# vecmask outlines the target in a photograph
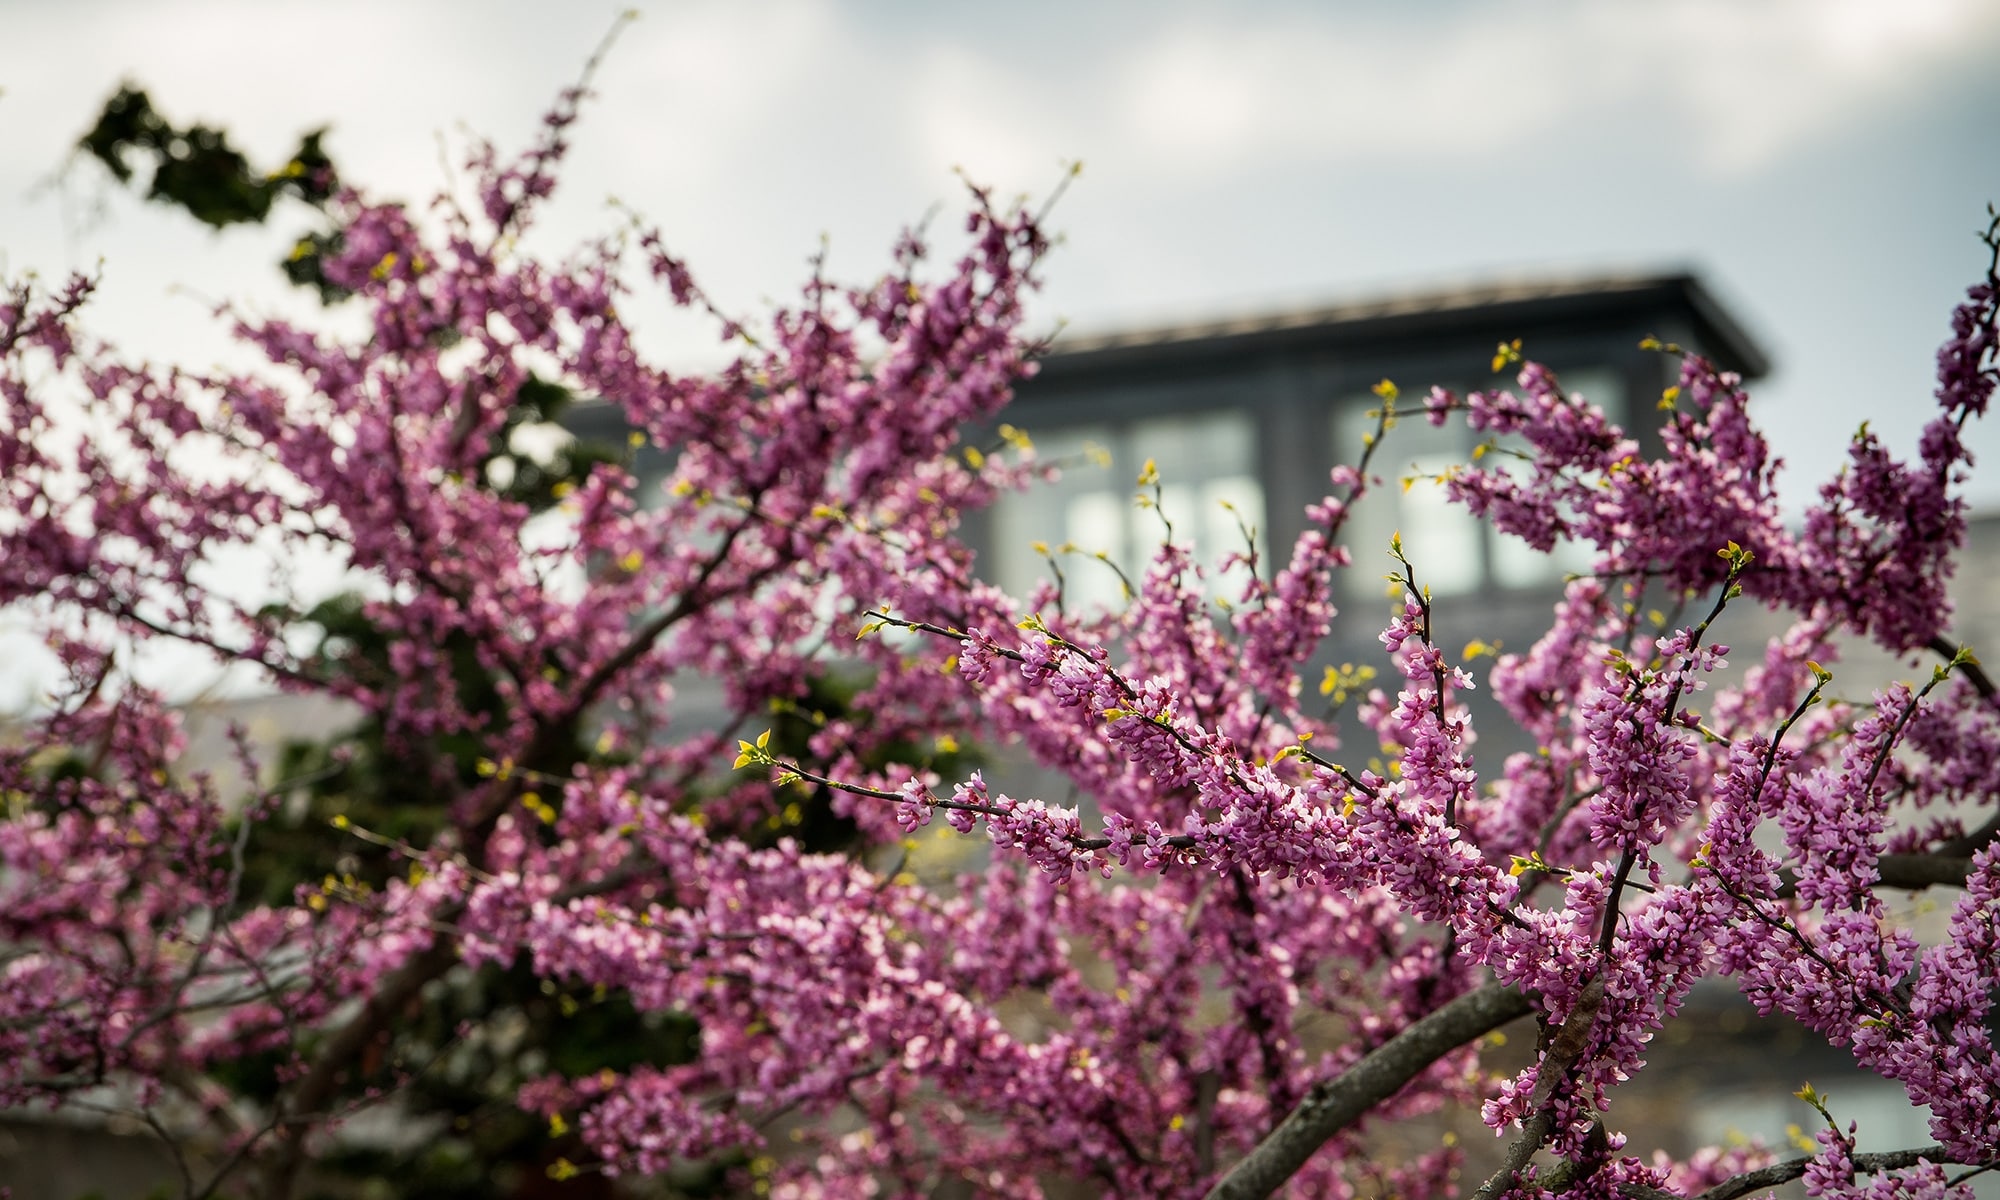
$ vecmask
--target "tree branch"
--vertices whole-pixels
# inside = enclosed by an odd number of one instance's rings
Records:
[[[1753,1192],[1777,1186],[1801,1177],[1815,1156],[1802,1156],[1777,1163],[1733,1177],[1698,1194],[1693,1200],[1733,1200]],[[1852,1154],[1852,1162],[1856,1172],[1870,1174],[1914,1166],[1923,1161],[1941,1164],[1959,1162],[1955,1155],[1941,1146],[1933,1146],[1890,1152]],[[1660,1197],[1673,1195],[1652,1189],[1626,1188],[1624,1193],[1635,1200],[1656,1200]]]
[[[1552,1103],[1558,1090],[1571,1082],[1571,1069],[1589,1043],[1590,1036],[1603,1005],[1606,989],[1606,977],[1601,966],[1584,987],[1567,1018],[1547,1039],[1536,1074],[1537,1081],[1529,1100],[1531,1116],[1509,1149],[1502,1164],[1475,1193],[1475,1200],[1490,1200],[1503,1194],[1556,1129]]]
[[[289,1196],[304,1159],[306,1136],[336,1092],[340,1082],[362,1050],[397,1018],[428,982],[442,975],[458,961],[457,947],[452,940],[441,935],[428,948],[385,976],[358,1013],[326,1039],[314,1052],[310,1066],[291,1096],[279,1102],[286,1107],[273,1121],[280,1143],[265,1172],[265,1196],[276,1198]]]
[[[1882,886],[1917,891],[1932,886],[1965,887],[1971,867],[1971,859],[1963,857],[1949,857],[1936,854],[1884,854],[1877,859],[1878,883]]]
[[[1934,886],[1965,887],[1971,867],[1971,858],[1950,856],[1948,846],[1931,853],[1885,854],[1878,857],[1876,865],[1878,876],[1875,886],[1911,891],[1921,891]],[[1781,873],[1781,885],[1772,898],[1782,900],[1795,896],[1797,891],[1797,873],[1787,869]]]
[[[2000,836],[2000,812],[1979,828],[1938,847],[1939,854],[1971,856]]]
[[[1263,1200],[1286,1182],[1325,1142],[1393,1095],[1442,1055],[1532,1011],[1527,999],[1511,987],[1495,983],[1460,996],[1417,1021],[1353,1065],[1341,1077],[1316,1084],[1299,1105],[1270,1134],[1207,1193],[1207,1200]]]
[[[1502,1163],[1475,1193],[1474,1200],[1491,1200],[1504,1194],[1514,1183],[1517,1177],[1555,1130],[1553,1109],[1543,1107],[1523,1125],[1520,1133],[1510,1145]]]

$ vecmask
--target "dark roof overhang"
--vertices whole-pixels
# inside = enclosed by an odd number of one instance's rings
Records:
[[[1524,333],[1549,328],[1629,325],[1647,320],[1678,319],[1689,327],[1699,349],[1720,367],[1754,380],[1770,371],[1769,357],[1722,304],[1689,272],[1493,282],[1479,285],[1403,293],[1375,299],[1217,320],[1106,333],[1059,334],[1041,363],[1044,375],[1062,376],[1143,366],[1195,365],[1208,360],[1271,352],[1308,352],[1449,339],[1458,334]]]

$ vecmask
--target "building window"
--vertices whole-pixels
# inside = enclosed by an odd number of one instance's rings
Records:
[[[1351,514],[1345,538],[1357,567],[1351,576],[1354,594],[1374,596],[1381,576],[1396,568],[1389,556],[1390,539],[1398,533],[1418,581],[1440,596],[1494,589],[1529,589],[1556,585],[1567,575],[1589,569],[1588,547],[1560,543],[1551,554],[1540,553],[1517,538],[1501,534],[1450,500],[1441,477],[1472,462],[1476,446],[1491,439],[1495,449],[1480,458],[1479,466],[1526,475],[1527,463],[1507,451],[1525,447],[1519,437],[1499,438],[1469,430],[1457,416],[1442,426],[1431,425],[1417,404],[1406,398],[1399,407],[1404,413],[1374,456],[1370,471],[1385,482]],[[1365,435],[1373,432],[1377,422],[1367,414],[1381,404],[1378,398],[1365,394],[1343,400],[1334,420],[1335,461],[1358,462]],[[1560,374],[1564,388],[1603,408],[1614,421],[1621,419],[1625,408],[1623,380],[1613,371],[1584,369]]]
[[[1051,577],[1050,555],[1061,571],[1065,609],[1075,612],[1121,607],[1126,600],[1119,570],[1136,587],[1166,535],[1166,522],[1171,522],[1174,542],[1188,547],[1208,574],[1203,589],[1212,598],[1233,600],[1247,578],[1241,566],[1223,574],[1215,569],[1225,555],[1247,549],[1243,529],[1255,531],[1259,556],[1264,556],[1264,491],[1257,478],[1256,426],[1248,414],[1224,410],[1112,423],[1028,429],[1041,460],[1063,464],[1062,478],[1005,498],[993,509],[993,579],[1013,595],[1025,596],[1035,583]],[[1151,459],[1159,478],[1158,512],[1139,505],[1137,478]]]

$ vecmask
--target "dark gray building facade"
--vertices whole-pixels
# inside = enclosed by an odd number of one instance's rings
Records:
[[[1406,408],[1434,384],[1459,389],[1507,385],[1491,368],[1496,345],[1520,338],[1524,354],[1553,368],[1564,383],[1616,416],[1650,418],[1652,403],[1675,378],[1677,360],[1639,347],[1645,337],[1679,344],[1753,380],[1768,370],[1768,359],[1738,321],[1689,273],[1518,282],[1404,294],[1373,301],[1206,323],[1059,339],[1036,377],[1022,384],[1007,419],[1042,441],[1066,442],[1095,434],[1114,458],[1108,474],[1124,492],[1137,470],[1134,454],[1158,457],[1149,440],[1172,452],[1176,438],[1222,464],[1189,462],[1196,479],[1246,471],[1260,484],[1269,545],[1288,547],[1302,528],[1304,506],[1325,496],[1330,468],[1357,459],[1372,387],[1386,377],[1403,389]],[[1387,443],[1375,465],[1392,474],[1410,458],[1437,458],[1459,444],[1405,429]],[[1506,565],[1487,561],[1480,574],[1505,586]],[[1162,477],[1173,485],[1171,465],[1161,458]]]
[[[1323,656],[1329,663],[1379,660],[1390,537],[1399,533],[1421,582],[1433,588],[1443,641],[1456,646],[1474,638],[1520,650],[1547,627],[1549,607],[1566,572],[1585,567],[1581,559],[1539,554],[1447,503],[1439,475],[1470,460],[1480,438],[1456,418],[1437,428],[1423,418],[1421,397],[1435,384],[1455,389],[1511,387],[1514,370],[1493,371],[1496,346],[1520,340],[1522,354],[1554,369],[1566,390],[1580,393],[1643,441],[1654,437],[1660,393],[1678,378],[1679,358],[1640,346],[1648,338],[1684,347],[1750,379],[1766,373],[1769,361],[1743,326],[1689,273],[1496,283],[1226,321],[1059,339],[1007,412],[1007,421],[1031,434],[1041,455],[1071,464],[1058,482],[1007,499],[970,524],[986,575],[1019,596],[1050,572],[1051,555],[1064,572],[1064,606],[1118,603],[1118,577],[1092,558],[1102,551],[1129,573],[1141,568],[1162,534],[1158,516],[1134,506],[1134,480],[1148,459],[1156,461],[1164,511],[1204,563],[1243,546],[1242,523],[1256,527],[1264,571],[1283,558],[1304,526],[1306,506],[1328,495],[1331,468],[1359,461],[1382,379],[1399,385],[1405,417],[1383,440],[1369,467],[1387,483],[1358,507],[1342,534],[1356,561],[1343,585],[1342,614]],[[1482,739],[1480,757],[1494,770],[1511,742],[1504,734]],[[1474,712],[1484,730],[1512,728],[1475,693]],[[1234,589],[1226,576],[1210,586],[1221,599]]]

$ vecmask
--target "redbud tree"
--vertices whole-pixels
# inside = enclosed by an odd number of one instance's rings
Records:
[[[426,1146],[481,1147],[467,1120],[423,1126],[453,1086],[513,1113],[512,1167],[483,1186],[600,1194],[1203,1196],[1735,1196],[1797,1178],[1816,1196],[1963,1196],[1966,1172],[2000,1161],[2000,1077],[1991,1021],[2000,971],[2000,718],[1993,684],[1952,635],[1946,584],[1966,533],[1964,429],[1995,389],[1997,272],[1990,255],[1940,350],[1936,412],[1907,463],[1865,431],[1801,521],[1788,520],[1738,380],[1689,355],[1645,443],[1530,361],[1512,391],[1431,392],[1399,419],[1462,423],[1527,446],[1527,469],[1456,472],[1452,499],[1540,551],[1575,542],[1591,553],[1536,643],[1476,674],[1435,619],[1417,548],[1392,547],[1401,599],[1381,636],[1387,680],[1337,722],[1300,681],[1336,622],[1347,513],[1378,484],[1370,463],[1400,414],[1388,387],[1369,457],[1336,470],[1289,553],[1236,573],[1226,614],[1209,601],[1210,563],[1166,535],[1115,611],[1068,611],[1053,587],[1011,597],[981,579],[962,516],[1057,469],[1001,421],[1012,385],[1035,370],[1024,306],[1049,246],[1041,216],[972,192],[959,250],[934,263],[927,235],[906,235],[879,279],[847,287],[815,268],[798,303],[755,319],[720,312],[660,236],[640,223],[556,261],[519,249],[555,183],[582,91],[566,93],[528,153],[472,155],[475,202],[413,210],[329,186],[315,277],[348,320],[287,322],[224,306],[218,316],[264,365],[235,373],[131,360],[85,331],[94,278],[12,284],[0,309],[0,605],[43,633],[61,671],[0,746],[0,1105],[135,1116],[169,1147],[181,1195],[300,1195],[370,1154],[357,1117],[403,1114]],[[1617,1087],[1645,1066],[1650,1038],[1709,975],[1818,1033],[1931,1110],[1934,1144],[1864,1155],[1833,1112],[1802,1159],[1739,1148],[1678,1161],[1627,1154]],[[358,731],[272,762],[238,739],[239,788],[182,764],[181,715],[131,670],[152,643],[196,647],[279,690],[342,701]],[[570,394],[597,398],[670,466],[642,488],[628,447],[537,465],[511,449],[515,429]],[[1391,1160],[1369,1149],[1373,1132],[1453,1104],[1478,1113],[1505,1152],[1491,1178],[1459,1180],[1462,1142]],[[660,299],[711,319],[733,356],[718,372],[678,374],[640,353],[627,317]],[[1829,665],[1856,641],[1935,655],[1935,672],[1842,700]],[[1536,748],[1475,765],[1465,693],[1488,687]],[[1086,804],[1007,795],[972,768],[974,746],[1060,774]],[[1936,888],[1950,907],[1949,936],[1924,945],[1883,902],[1884,889]],[[1518,1020],[1536,1052],[1520,1072],[1481,1067],[1488,1033]],[[1763,608],[1789,629],[1723,674],[1732,628]],[[337,563],[337,596],[293,586],[285,563]],[[601,1019],[588,1053],[540,1026]],[[1687,623],[1648,618],[1645,594],[1685,600]]]

